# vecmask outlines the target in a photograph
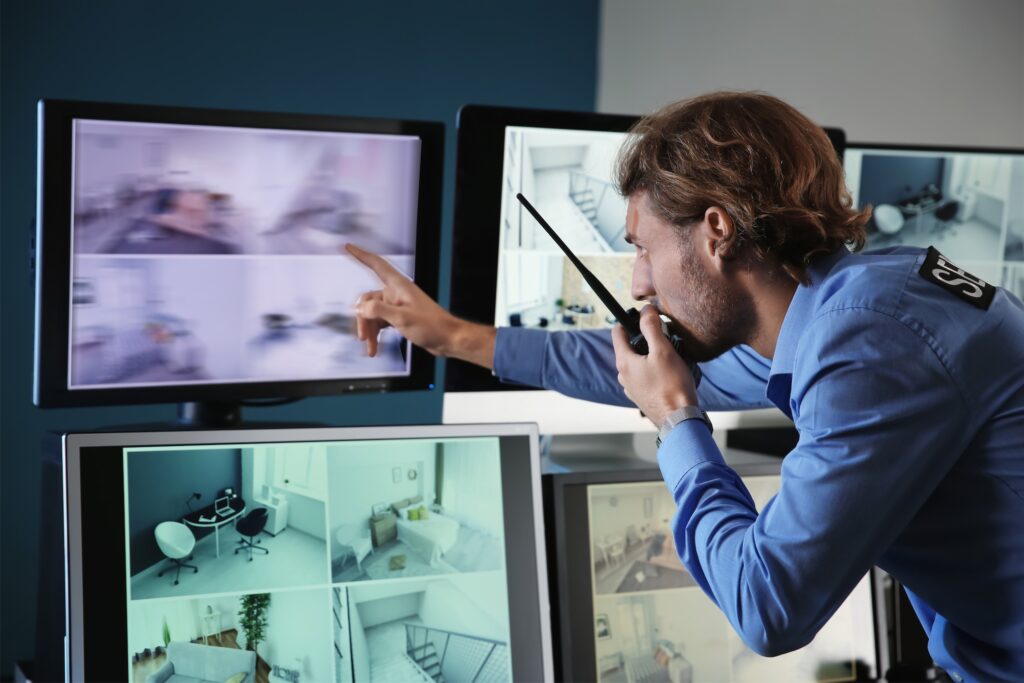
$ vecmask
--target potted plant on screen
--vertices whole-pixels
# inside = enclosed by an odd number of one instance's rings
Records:
[[[246,642],[246,649],[252,650],[258,655],[257,645],[265,639],[267,624],[266,611],[270,603],[270,595],[266,593],[242,595],[239,616],[239,624],[245,634]]]

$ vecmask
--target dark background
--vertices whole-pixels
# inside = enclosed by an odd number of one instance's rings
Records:
[[[0,679],[12,676],[14,661],[32,658],[39,551],[40,440],[45,430],[88,430],[106,425],[173,420],[173,406],[40,410],[31,405],[32,327],[33,294],[29,271],[29,239],[35,199],[35,102],[42,97],[171,105],[440,120],[447,124],[445,189],[441,269],[441,300],[447,302],[451,224],[456,110],[465,102],[592,111],[595,104],[599,0],[525,1],[516,3],[404,1],[372,5],[341,0],[294,3],[226,0],[161,3],[115,0],[96,2],[5,0],[0,7],[0,260],[0,419],[0,542],[2,582],[0,596]],[[247,409],[247,419],[317,421],[339,425],[440,422],[441,392],[310,399],[275,409]]]

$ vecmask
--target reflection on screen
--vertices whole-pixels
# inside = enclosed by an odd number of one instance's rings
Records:
[[[176,676],[221,681],[245,671],[246,680],[334,681],[459,680],[511,681],[510,634],[499,438],[282,444],[126,450],[128,631],[128,679],[140,683]]]
[[[348,241],[385,255],[404,273],[413,276],[421,141],[409,136],[78,120],[74,121],[71,326],[68,387],[74,389],[126,386],[400,376],[409,375],[407,345],[391,332],[385,335],[378,358],[366,358],[354,335],[353,301],[377,283],[341,249]]]
[[[934,247],[961,266],[990,283],[1003,286],[1019,297],[1024,296],[1024,153],[973,153],[859,148],[847,148],[844,158],[847,183],[856,207],[874,206],[873,215],[868,224],[868,249],[896,246]]]
[[[717,606],[700,589],[679,561],[670,526],[675,510],[674,501],[662,482],[592,485],[588,487],[596,663],[599,681],[627,681],[654,680],[699,682],[832,681],[864,680],[876,674],[870,581],[866,576],[810,644],[799,650],[772,658],[761,657],[746,647]],[[759,510],[778,490],[781,480],[778,476],[744,477],[744,482]]]
[[[635,304],[630,292],[634,248],[625,242],[626,200],[618,194],[613,180],[614,162],[627,134],[616,132],[510,127],[506,128],[495,325],[541,327],[554,330],[604,328],[614,325],[613,317],[550,238],[514,197],[520,191],[527,197],[573,251],[627,309]]]

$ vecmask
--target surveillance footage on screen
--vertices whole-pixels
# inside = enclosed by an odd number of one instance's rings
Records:
[[[371,274],[343,251],[349,242],[384,255],[409,278],[414,275],[420,140],[412,136],[78,120],[74,123],[71,337],[68,386],[72,389],[183,384],[403,376],[409,375],[408,344],[389,329],[382,334],[379,356],[369,359],[355,337],[353,304],[360,293],[378,286]]]

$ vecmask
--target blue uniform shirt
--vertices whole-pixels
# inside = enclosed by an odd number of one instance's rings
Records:
[[[769,656],[808,644],[870,567],[877,564],[902,582],[929,637],[929,652],[941,667],[968,680],[1024,680],[1024,304],[1000,288],[985,311],[919,274],[927,252],[913,248],[854,254],[842,252],[817,260],[808,271],[810,285],[798,287],[783,323],[772,361],[742,346],[702,366],[699,400],[707,411],[776,406],[792,418],[799,433],[798,445],[783,461],[780,492],[757,514],[748,491],[724,460],[702,421],[681,422],[662,443],[657,459],[679,509],[672,527],[682,560],[701,588],[715,601],[750,648]],[[609,332],[554,332],[504,327],[498,333],[494,363],[498,377],[600,402],[631,406],[618,384]]]

